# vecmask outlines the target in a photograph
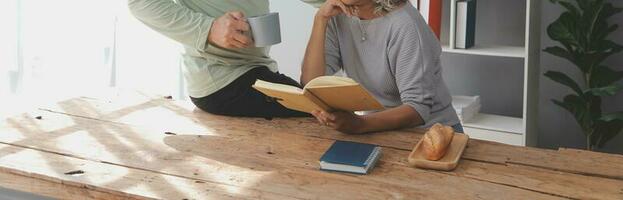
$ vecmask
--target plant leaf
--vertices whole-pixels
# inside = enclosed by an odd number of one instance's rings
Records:
[[[568,60],[573,63],[577,62],[576,61],[576,60],[572,54],[570,52],[563,48],[558,46],[553,46],[555,47],[548,47],[543,50],[544,51],[555,56],[561,57]]]
[[[614,113],[604,114],[600,119],[596,121],[595,126],[594,136],[593,138],[597,140],[593,140],[598,147],[602,147],[610,140],[623,132],[623,112],[618,112]]]
[[[590,78],[589,88],[597,88],[606,86],[611,84],[622,79],[623,77],[623,71],[615,71],[605,66],[601,65],[594,68]]]
[[[599,120],[603,121],[608,122],[616,120],[620,120],[623,121],[623,111],[619,111],[621,112],[610,113],[602,115],[602,116]]]
[[[578,16],[580,15],[580,11],[576,6],[569,2],[563,1],[558,1],[557,3],[564,7],[574,15]]]
[[[573,107],[572,109],[571,105],[568,105],[561,101],[554,99],[550,100],[555,104],[568,111],[572,113],[573,111]]]
[[[579,65],[587,66],[589,68],[586,70],[582,68],[583,72],[591,71],[590,68],[594,68],[602,63],[606,59],[612,55],[623,51],[623,46],[620,45],[609,40],[598,40],[600,41],[595,41],[591,43],[589,47],[590,51],[585,53],[580,57],[576,58],[574,64]]]
[[[595,35],[594,39],[599,39],[603,40],[604,39],[610,34],[618,29],[618,24],[614,24],[612,25],[599,34]]]
[[[623,11],[623,8],[618,8],[613,6],[612,3],[606,3],[602,6],[604,6],[602,10],[602,17],[605,18],[603,19],[608,18]]]
[[[602,52],[606,54],[607,54],[607,56],[621,52],[623,50],[623,46],[616,43],[610,40],[603,40],[599,41],[596,41],[592,44],[591,49],[594,51]]]
[[[591,125],[591,114],[587,107],[587,102],[583,99],[576,95],[566,95],[562,102],[557,100],[552,100],[552,102],[568,111],[573,114],[576,120],[583,130],[587,130]]]
[[[579,7],[583,10],[585,10],[590,7],[589,0],[576,0],[577,3]]]
[[[592,37],[591,37],[595,31],[596,28],[597,30],[601,24],[602,26],[607,23],[603,21],[605,20],[600,20],[601,15],[602,17],[602,12],[604,8],[603,2],[602,0],[598,0],[593,2],[588,2],[590,3],[588,4],[593,3],[593,4],[585,9],[583,9],[583,15],[582,17],[585,21],[584,25],[588,25],[587,33],[590,37],[586,39],[592,39]],[[587,41],[589,44],[593,41]],[[606,26],[607,29],[607,25]]]
[[[601,103],[602,103],[602,99],[600,96],[596,96],[591,94],[588,94],[584,96],[587,100],[589,113],[590,115],[590,119],[593,121],[600,118],[602,114]]]
[[[583,95],[582,89],[579,86],[576,82],[565,74],[560,72],[554,71],[547,71],[544,75],[552,80],[561,84],[567,86],[573,90],[579,95]]]
[[[596,96],[613,96],[617,94],[617,92],[623,89],[623,86],[622,86],[618,84],[613,84],[607,86],[596,88],[592,88],[586,91],[585,94],[589,94],[589,93]]]
[[[565,45],[571,45],[569,46],[579,47],[579,39],[573,34],[577,31],[575,18],[571,12],[564,12],[558,19],[548,26],[547,30],[548,36],[554,40],[559,42]]]

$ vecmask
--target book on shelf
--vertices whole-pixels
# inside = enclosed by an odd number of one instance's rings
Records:
[[[455,43],[455,47],[459,49],[467,49],[474,46],[475,42],[476,16],[476,0],[461,0],[456,2],[456,29],[455,36],[456,34]]]
[[[410,0],[411,4],[418,10],[428,24],[432,31],[433,31],[439,40],[440,37],[441,30],[442,12],[442,0]]]
[[[419,3],[420,0],[409,0],[409,1],[414,8],[419,11],[420,8]]]
[[[370,170],[374,167],[380,156],[382,148],[375,145],[354,142],[344,141],[337,140],[332,145],[324,154],[320,159],[320,170],[333,171],[346,172],[360,174],[368,174]]]
[[[371,111],[384,109],[383,105],[376,100],[363,86],[351,79],[346,77],[332,76],[320,76],[308,82],[303,89],[289,85],[269,82],[261,80],[257,80],[253,86],[257,90],[270,97],[272,97],[287,108],[304,112],[310,113],[315,110],[331,111],[335,110],[350,111]]]

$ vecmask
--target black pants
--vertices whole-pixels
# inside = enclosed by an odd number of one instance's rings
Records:
[[[273,99],[256,90],[252,86],[258,78],[259,79],[270,82],[290,85],[295,86],[300,88],[302,86],[298,82],[282,74],[273,72],[266,67],[257,67],[247,72],[225,87],[218,91],[208,96],[200,98],[195,98],[191,97],[192,102],[199,108],[204,111],[214,114],[231,116],[258,117],[270,118],[275,117],[307,117],[311,115],[306,113],[288,109],[277,102]]]

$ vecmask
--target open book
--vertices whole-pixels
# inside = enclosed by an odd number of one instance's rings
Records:
[[[361,111],[380,110],[384,108],[374,97],[370,95],[366,89],[350,78],[335,76],[320,76],[310,81],[303,89],[293,86],[257,80],[253,86],[254,88],[268,96],[276,98],[278,102],[287,108],[309,113],[315,110],[334,111],[334,110],[351,111]]]

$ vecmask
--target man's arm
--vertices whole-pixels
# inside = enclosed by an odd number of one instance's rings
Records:
[[[128,0],[128,6],[133,15],[142,22],[154,30],[186,46],[202,51],[206,49],[208,42],[227,48],[244,48],[250,44],[251,40],[240,32],[250,30],[241,12],[230,12],[216,19],[212,16],[196,12],[171,0]]]

